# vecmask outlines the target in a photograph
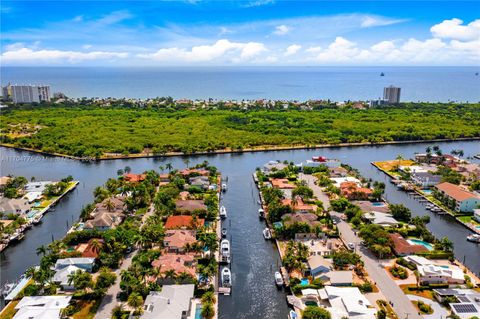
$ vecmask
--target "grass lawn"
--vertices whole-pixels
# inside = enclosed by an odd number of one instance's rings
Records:
[[[398,166],[412,166],[415,162],[411,160],[390,160],[388,161],[384,161],[374,162],[375,166],[376,165],[383,170],[387,171],[390,173],[395,173],[391,171],[395,170]]]
[[[478,223],[475,219],[474,220],[472,216],[461,216],[457,217],[459,220],[465,223],[471,223],[475,225],[480,225],[480,223]]]
[[[418,311],[422,314],[426,314],[430,315],[434,312],[432,307],[429,306],[427,311],[424,307],[424,309],[425,311],[421,310],[418,305],[418,301],[412,301],[412,302],[415,306]]]
[[[81,310],[73,315],[72,318],[75,319],[93,319],[98,308],[100,304],[100,300],[92,300],[88,301],[84,301],[82,305],[81,306]]]
[[[405,294],[409,294],[414,295],[421,297],[428,298],[426,299],[434,300],[433,293],[431,290],[415,291],[407,289],[410,287],[416,287],[416,285],[414,284],[405,284],[403,285],[399,285],[399,286]]]
[[[20,301],[21,300],[14,300],[16,301],[11,301],[3,310],[0,314],[2,319],[12,319],[15,313],[16,312],[15,307]]]

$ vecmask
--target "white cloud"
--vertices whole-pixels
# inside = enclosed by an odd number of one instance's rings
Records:
[[[54,63],[62,63],[66,62],[71,63],[76,63],[84,61],[100,60],[121,59],[128,57],[128,53],[122,52],[94,51],[88,52],[53,50],[35,50],[24,47],[21,48],[17,48],[13,50],[8,50],[2,53],[1,57],[1,61],[5,63]]]
[[[312,46],[314,47],[310,47],[305,50],[306,52],[311,53],[317,53],[321,51],[322,49],[322,47],[318,46]]]
[[[325,62],[334,61],[338,62],[341,61],[349,61],[359,53],[359,49],[357,48],[355,43],[348,40],[342,37],[336,37],[336,39],[326,48],[328,49],[323,50],[317,55],[316,59],[321,62]]]
[[[396,24],[401,23],[406,21],[408,20],[402,19],[394,19],[378,16],[363,16],[361,19],[360,27],[365,28],[380,26],[384,26]]]
[[[372,51],[379,52],[387,52],[391,51],[395,48],[395,44],[391,41],[383,41],[376,44],[371,47]]]
[[[286,50],[284,55],[286,56],[290,56],[296,54],[302,47],[301,45],[293,44],[289,46],[288,46]]]
[[[249,1],[242,7],[248,8],[252,7],[256,7],[273,4],[276,2],[273,0],[257,0],[253,1]]]
[[[129,19],[130,19],[134,16],[131,13],[125,10],[120,10],[122,11],[115,11],[108,14],[97,20],[98,23],[102,25],[111,25]]]
[[[226,27],[222,27],[224,26],[220,27],[220,31],[219,34],[220,36],[223,35],[230,33],[233,33],[233,31]]]
[[[154,53],[138,54],[137,56],[144,59],[151,59],[164,62],[173,61],[196,62],[207,62],[222,58],[229,58],[238,62],[248,60],[267,50],[263,43],[253,42],[241,43],[243,42],[232,42],[226,39],[222,39],[211,45],[207,45],[195,46],[188,50],[184,48],[173,47],[169,48],[163,48]]]
[[[466,25],[463,25],[463,21],[457,18],[454,18],[450,20],[445,20],[438,24],[432,26],[430,30],[434,37],[446,39],[451,39],[465,41],[475,40],[480,39],[480,19],[475,20]]]
[[[290,29],[287,25],[280,25],[275,27],[275,32],[274,30],[273,34],[278,35],[284,35],[288,33],[289,33]]]

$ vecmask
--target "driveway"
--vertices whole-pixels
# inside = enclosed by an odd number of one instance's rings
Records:
[[[304,180],[307,184],[308,187],[312,189],[314,194],[323,204],[324,210],[328,211],[330,207],[330,201],[328,196],[322,191],[321,187],[315,184],[316,179],[314,176],[310,175],[306,175],[302,173],[299,174],[299,179]]]
[[[429,299],[423,297],[412,295],[407,295],[408,299],[412,301],[422,301],[432,307],[434,311],[432,314],[428,315],[424,314],[422,318],[429,319],[435,319],[446,318],[449,314],[449,312],[438,303]]]

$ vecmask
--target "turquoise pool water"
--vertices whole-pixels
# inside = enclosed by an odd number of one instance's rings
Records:
[[[423,193],[427,195],[431,195],[432,194],[432,190],[428,189],[426,189],[422,190]]]
[[[202,315],[201,314],[202,308],[201,304],[197,304],[195,310],[195,319],[202,319]]]
[[[428,249],[430,251],[432,251],[434,248],[431,244],[418,239],[408,239],[407,242],[411,243],[409,244],[414,244],[421,245]]]
[[[378,206],[376,207],[384,206],[386,205],[382,202],[372,202],[372,206]]]
[[[300,282],[300,285],[303,286],[309,285],[309,280],[306,278],[302,278]]]

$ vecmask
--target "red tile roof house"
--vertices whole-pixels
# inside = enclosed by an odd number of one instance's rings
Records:
[[[203,227],[204,225],[205,220],[197,217],[197,221],[196,225],[194,225],[192,216],[180,215],[176,215],[178,216],[169,216],[165,224],[165,229],[187,229]]]
[[[472,192],[466,190],[457,185],[446,182],[436,185],[435,187],[442,196],[454,202],[456,212],[471,212],[480,205],[480,196]]]
[[[92,238],[86,243],[82,243],[78,244],[75,248],[75,250],[81,253],[81,257],[88,257],[97,258],[99,254],[104,243],[104,240],[99,238]],[[98,243],[100,247],[98,249],[93,243],[95,239]]]
[[[203,169],[184,169],[179,172],[182,176],[188,176],[192,174],[197,175],[204,176],[208,176],[210,175],[210,171]]]
[[[124,201],[125,197],[120,196],[108,198],[101,202],[96,204],[94,209],[91,214],[92,219],[87,220],[84,225],[84,229],[91,230],[89,229],[104,230],[114,228],[122,222],[125,217],[123,213],[125,205]]]
[[[394,252],[397,256],[404,256],[418,253],[423,252],[428,252],[428,249],[422,245],[418,245],[416,244],[412,245],[404,238],[399,234],[397,233],[391,233],[393,234],[389,234],[389,236],[393,242],[394,246],[393,248]]]
[[[152,262],[153,267],[159,268],[161,274],[162,274],[168,271],[173,270],[177,275],[184,272],[194,277],[195,277],[196,272],[195,268],[196,264],[195,254],[191,253],[185,254],[165,253]]]
[[[145,180],[146,176],[145,174],[136,174],[128,173],[123,175],[125,180],[129,182],[136,183],[140,182],[144,180]]]
[[[283,205],[292,207],[292,209],[296,212],[316,212],[318,207],[314,205],[305,204],[300,196],[296,196],[295,200],[288,199],[284,199],[281,201]]]
[[[160,174],[160,186],[163,186],[168,184],[169,182],[170,184],[170,179],[169,174]]]
[[[196,243],[196,230],[188,230],[176,229],[174,230],[168,230],[165,232],[164,245],[168,252],[177,253],[184,253],[186,245],[191,245]]]
[[[318,216],[312,213],[294,213],[292,214],[286,214],[282,216],[283,223],[286,225],[290,225],[296,222],[302,222],[307,224],[311,227],[315,227],[321,225],[321,224],[318,220]]]
[[[204,200],[177,200],[175,203],[176,207],[176,211],[180,213],[191,213],[195,211],[205,211],[207,210],[207,206],[205,205]]]
[[[290,183],[288,180],[289,179],[270,179],[270,181],[272,185],[272,187],[282,189],[295,189],[296,187],[295,185]]]
[[[373,190],[369,188],[364,188],[360,187],[354,182],[344,182],[340,184],[340,190],[342,195],[351,200],[356,199],[366,199],[373,194]]]

